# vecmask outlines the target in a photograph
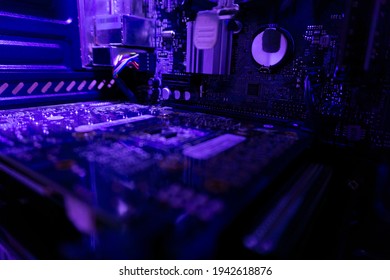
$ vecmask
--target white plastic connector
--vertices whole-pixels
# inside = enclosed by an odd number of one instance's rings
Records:
[[[211,49],[216,45],[218,39],[219,31],[219,19],[218,15],[216,11],[202,11],[197,14],[197,17],[195,22],[194,33],[193,38],[195,47],[200,50]]]

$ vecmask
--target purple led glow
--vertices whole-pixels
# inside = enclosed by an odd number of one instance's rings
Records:
[[[273,250],[274,246],[274,243],[271,241],[263,241],[265,242],[261,242],[259,246],[262,253],[267,253]]]
[[[26,41],[16,41],[4,40],[0,40],[0,45],[18,46],[21,47],[29,47],[48,48],[61,48],[59,44],[47,43],[30,42]]]
[[[72,24],[73,20],[72,18],[68,18],[67,20],[59,20],[46,18],[40,17],[38,17],[27,15],[22,14],[24,15],[19,14],[0,11],[0,16],[3,17],[8,17],[13,18],[30,20],[32,21],[45,22],[62,25],[68,25]]]
[[[256,237],[254,236],[250,236],[244,239],[244,243],[247,248],[251,249],[255,248],[255,247],[258,243],[258,241]]]

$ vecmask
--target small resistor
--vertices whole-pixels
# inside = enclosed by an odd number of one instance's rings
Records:
[[[164,30],[166,31],[162,31],[161,36],[165,39],[172,39],[174,38],[176,34],[175,35],[175,31],[171,30]]]

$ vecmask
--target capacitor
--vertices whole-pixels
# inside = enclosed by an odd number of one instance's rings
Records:
[[[191,99],[191,93],[189,91],[185,91],[184,96],[185,100],[187,101]]]
[[[170,89],[166,87],[165,86],[162,90],[162,99],[164,100],[168,100],[170,98],[171,94],[172,93]]]
[[[174,97],[176,100],[180,99],[181,94],[179,90],[175,90],[174,93]]]

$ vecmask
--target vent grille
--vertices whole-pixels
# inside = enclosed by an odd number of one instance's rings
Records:
[[[80,80],[75,80],[65,81],[61,80],[57,81],[28,81],[6,82],[0,82],[0,99],[9,97],[22,96],[26,96],[48,94],[75,93],[80,92],[97,91],[97,90],[101,91],[110,88],[115,84],[115,80],[97,79],[93,79],[89,80],[84,79]]]

